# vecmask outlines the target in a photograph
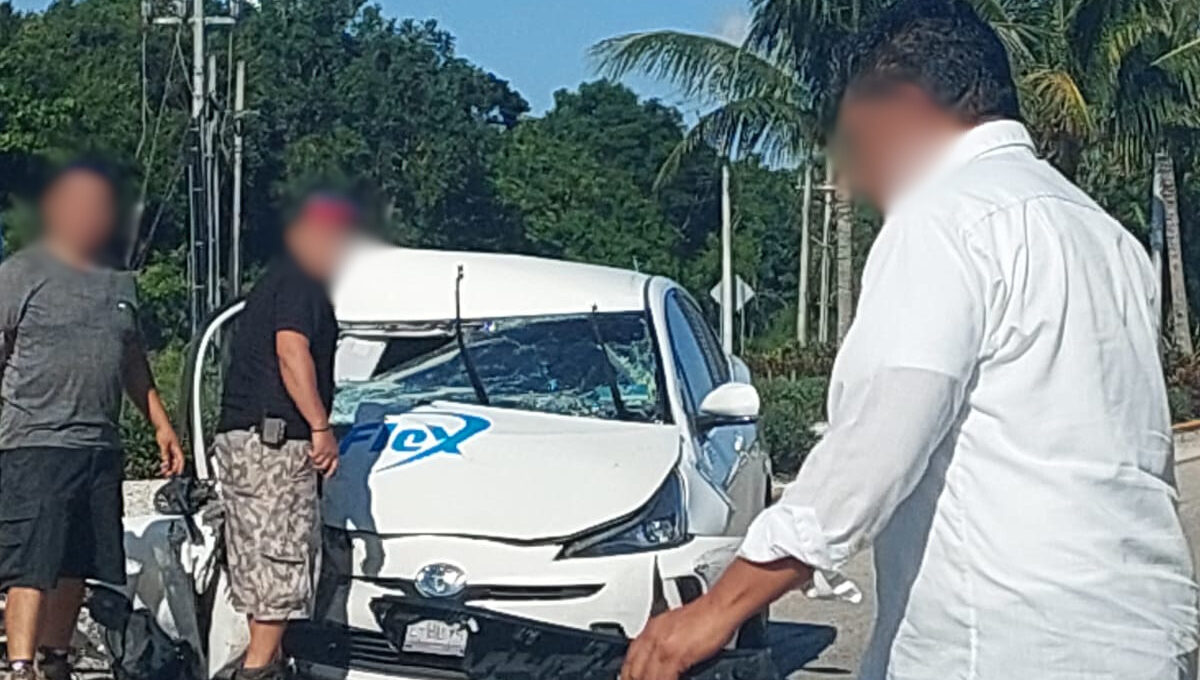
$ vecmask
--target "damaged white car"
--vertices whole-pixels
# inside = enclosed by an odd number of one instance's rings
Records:
[[[519,256],[425,251],[373,246],[354,253],[333,295],[340,326],[334,420],[343,447],[339,471],[323,487],[324,547],[315,619],[292,624],[285,647],[303,677],[353,679],[614,677],[626,644],[653,614],[701,596],[732,558],[747,525],[770,497],[770,468],[755,431],[760,402],[742,362],[724,353],[696,303],[675,282],[635,272]],[[236,662],[246,640],[245,619],[229,609],[222,567],[219,502],[209,497],[206,484],[177,483],[158,501],[161,515],[127,522],[130,580],[123,592],[172,640],[201,676],[212,677]],[[220,349],[242,307],[235,303],[216,315],[194,344],[187,380],[187,422],[198,481],[214,479],[210,426],[220,389]],[[711,677],[768,678],[764,616],[747,623],[732,649],[707,668]],[[109,635],[116,657],[137,656],[128,642]]]

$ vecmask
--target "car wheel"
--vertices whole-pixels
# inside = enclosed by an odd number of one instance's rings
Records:
[[[768,646],[767,639],[768,611],[764,609],[751,617],[739,628],[736,639],[735,648],[740,649],[763,649]]]

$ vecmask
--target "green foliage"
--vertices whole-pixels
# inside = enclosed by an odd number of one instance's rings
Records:
[[[520,218],[525,239],[534,253],[662,273],[672,273],[677,239],[655,202],[638,188],[631,177],[620,168],[601,160],[584,143],[555,135],[545,121],[528,121],[505,137],[502,148],[494,160],[495,185],[505,207]]]
[[[831,372],[837,348],[831,345],[818,345],[803,347],[793,341],[773,347],[744,354],[744,358],[754,377],[766,379],[784,378],[793,379],[811,376],[826,376]]]
[[[1173,421],[1178,422],[1200,419],[1200,357],[1194,356],[1189,357],[1173,354],[1167,358],[1165,367],[1168,395]]]
[[[126,402],[122,411],[120,425],[122,439],[125,447],[125,467],[127,479],[144,479],[159,476],[160,456],[152,427],[136,409]],[[186,353],[182,346],[174,345],[151,354],[150,360],[160,393],[170,414],[176,414]]]
[[[774,474],[781,478],[790,478],[798,471],[808,453],[820,438],[811,428],[825,420],[825,401],[828,384],[827,377],[809,376],[796,378],[768,378],[754,381],[763,401],[763,410],[759,425],[760,435],[771,458]]]

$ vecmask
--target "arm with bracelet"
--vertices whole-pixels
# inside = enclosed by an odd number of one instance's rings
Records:
[[[315,467],[327,477],[335,473],[338,463],[338,446],[329,421],[329,415],[319,391],[316,368],[310,341],[313,324],[313,313],[304,296],[288,296],[277,304],[275,347],[285,388],[300,414],[308,424],[312,435],[312,449],[310,454]]]

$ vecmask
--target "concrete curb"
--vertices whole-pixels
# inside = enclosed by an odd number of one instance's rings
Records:
[[[1177,430],[1174,437],[1176,458],[1176,464],[1180,464],[1200,459],[1200,430]]]

